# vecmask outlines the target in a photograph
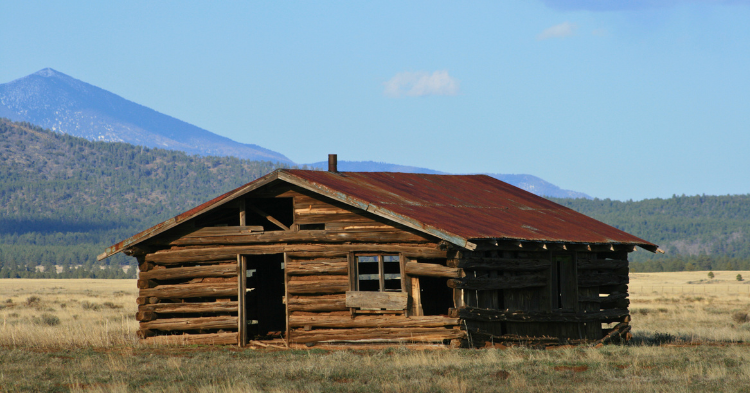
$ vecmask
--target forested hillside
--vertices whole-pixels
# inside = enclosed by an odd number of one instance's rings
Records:
[[[102,267],[95,260],[95,256],[114,243],[229,190],[259,177],[279,167],[277,164],[226,157],[206,157],[192,156],[177,151],[143,148],[123,143],[98,142],[56,133],[25,123],[15,123],[0,118],[0,277],[110,277],[133,276],[134,269],[124,272],[120,265],[132,263],[131,258],[120,255],[107,259]],[[65,269],[60,275],[53,274],[53,264]],[[42,265],[45,272],[39,272],[37,266]]]
[[[94,258],[108,246],[229,190],[259,177],[279,167],[275,164],[224,157],[207,157],[191,156],[175,151],[143,148],[123,143],[97,142],[52,132],[24,123],[14,123],[0,118],[0,277],[133,277],[135,270],[133,266],[126,273],[121,267],[133,263],[133,259],[119,254],[100,263]],[[730,196],[676,196],[672,198],[625,202],[595,199],[552,199],[557,202],[659,245],[667,253],[663,255],[641,251],[631,254],[632,266],[635,271],[750,269],[750,195]]]
[[[710,196],[674,196],[668,199],[649,199],[635,202],[631,201],[624,202],[605,199],[552,199],[556,202],[642,238],[658,245],[667,252],[663,255],[641,252],[631,253],[631,261],[635,262],[632,266],[643,271],[706,270],[740,270],[750,269],[750,195]]]

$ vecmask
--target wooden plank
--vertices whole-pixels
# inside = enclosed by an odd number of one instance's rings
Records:
[[[204,227],[195,229],[179,237],[195,238],[198,237],[233,236],[240,235],[255,234],[264,232],[264,226],[249,226],[241,225],[239,226]]]
[[[138,292],[140,297],[152,297],[160,299],[175,299],[203,297],[214,297],[218,298],[225,297],[232,297],[237,295],[237,282],[229,283],[207,283],[189,284],[167,285],[161,285],[154,288],[146,289],[142,289]]]
[[[411,290],[412,304],[411,315],[418,316],[423,316],[424,314],[421,298],[421,289],[420,285],[419,278],[415,277],[411,277]]]
[[[491,310],[468,307],[463,307],[456,309],[450,309],[449,316],[451,317],[479,321],[496,321],[519,322],[577,322],[598,321],[619,320],[629,315],[629,311],[625,309],[614,309],[588,313],[578,312],[579,313],[561,310],[551,311],[520,311],[498,310]]]
[[[348,275],[349,270],[348,267],[349,265],[346,259],[336,259],[334,260],[323,260],[301,261],[290,260],[286,266],[287,274],[291,276],[302,275]]]
[[[429,263],[421,263],[410,261],[404,265],[404,270],[407,275],[414,276],[444,277],[449,278],[459,278],[462,270],[458,268],[447,267],[442,265]]]
[[[193,334],[155,336],[146,338],[139,341],[143,344],[152,345],[213,345],[234,344],[238,341],[237,333],[233,332],[227,333]]]
[[[207,302],[185,303],[165,303],[141,305],[138,307],[138,311],[151,312],[158,314],[170,314],[193,313],[221,313],[238,312],[238,302],[234,301],[230,301],[228,302]]]
[[[232,316],[218,316],[216,317],[182,318],[177,318],[159,319],[147,322],[140,322],[140,329],[168,331],[187,330],[218,329],[236,329],[238,324],[238,317]]]
[[[465,337],[465,332],[457,329],[435,328],[355,328],[351,329],[334,329],[320,330],[316,329],[307,331],[303,330],[293,330],[291,341],[295,343],[304,343],[330,341],[351,341],[370,340],[393,341],[418,342],[441,342],[448,339],[457,339]]]
[[[611,272],[607,272],[587,271],[585,270],[578,273],[578,286],[582,287],[601,286],[616,285],[629,284],[629,277],[626,275],[618,275]]]
[[[366,310],[406,310],[408,302],[408,294],[405,292],[380,292],[358,291],[346,291],[346,306]]]
[[[501,276],[494,278],[470,277],[469,276],[457,279],[449,279],[447,282],[448,287],[453,288],[476,290],[490,290],[501,289],[524,288],[545,286],[547,281],[545,275],[541,274],[518,274],[510,276]]]
[[[582,259],[578,259],[577,264],[578,270],[593,270],[597,269],[606,270],[615,270],[619,269],[628,268],[629,265],[627,260],[602,260]]]
[[[178,249],[162,250],[145,256],[146,261],[162,265],[179,264],[195,262],[202,262],[216,260],[234,260],[237,254],[253,255],[285,253],[307,253],[311,256],[317,255],[322,256],[345,255],[349,252],[367,252],[400,253],[412,258],[446,258],[446,251],[437,248],[437,244],[430,243],[417,245],[401,244],[339,244],[335,245],[307,244],[286,244],[218,247]]]
[[[325,312],[330,311],[344,311],[348,310],[346,303],[346,298],[343,293],[339,295],[313,296],[290,296],[288,303],[288,309],[291,311]]]
[[[284,337],[286,346],[289,347],[290,329],[290,319],[289,300],[290,296],[289,289],[289,263],[290,259],[285,252],[283,256],[284,262],[284,289],[285,293],[284,296],[285,318],[285,325],[286,329]]]
[[[541,259],[515,259],[493,258],[478,257],[476,258],[449,259],[446,265],[456,268],[461,268],[467,270],[487,270],[508,271],[512,272],[519,271],[540,271],[550,268],[550,261]]]
[[[238,264],[237,269],[239,274],[237,275],[238,285],[238,316],[237,320],[238,334],[238,345],[241,347],[247,343],[247,316],[246,309],[247,311],[246,303],[247,281],[247,257],[238,254],[237,258]]]
[[[310,231],[306,230],[294,231],[273,231],[258,233],[237,233],[224,235],[202,236],[186,236],[172,240],[166,244],[175,246],[196,245],[255,244],[289,242],[330,243],[357,242],[402,243],[425,243],[430,242],[427,238],[397,229],[393,229],[389,231],[363,231],[359,232],[351,231],[319,230]]]
[[[139,279],[160,280],[167,280],[206,277],[235,277],[237,274],[237,264],[223,264],[221,265],[198,266],[182,267],[177,267],[162,269],[157,269],[139,273]]]
[[[359,315],[354,318],[347,316],[330,317],[312,316],[294,316],[290,317],[290,325],[294,328],[309,326],[313,328],[375,328],[412,327],[416,328],[435,327],[445,327],[458,326],[461,321],[457,318],[452,318],[441,316],[413,316],[408,318],[400,316],[371,316]]]

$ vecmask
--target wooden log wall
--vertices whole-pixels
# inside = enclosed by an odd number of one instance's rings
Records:
[[[285,306],[287,313],[287,331],[285,337],[292,343],[311,343],[323,341],[395,340],[420,342],[448,340],[465,335],[458,328],[458,319],[445,317],[411,317],[386,313],[380,314],[355,315],[346,304],[346,292],[350,290],[349,259],[354,252],[399,254],[412,260],[446,258],[446,251],[439,248],[437,239],[391,224],[375,216],[290,186],[282,186],[258,190],[243,200],[226,204],[217,214],[228,215],[236,205],[240,226],[200,227],[194,223],[217,221],[206,216],[188,223],[139,245],[139,257],[138,304],[139,335],[146,342],[221,343],[238,343],[242,314],[237,311],[243,302],[239,301],[238,255],[246,255],[253,261],[253,255],[284,254]],[[252,208],[252,198],[293,198],[293,225],[280,226],[270,221],[267,226],[259,226],[257,216],[249,227],[242,215],[258,214]],[[444,277],[460,278],[459,269],[418,264],[412,264],[415,273]],[[246,280],[248,288],[254,288],[251,277]]]
[[[139,290],[137,319],[140,323],[138,334],[146,343],[207,343],[220,344],[237,343],[238,310],[237,291],[237,268],[236,257],[232,259],[217,258],[202,260],[195,258],[171,259],[162,263],[152,254],[138,255],[139,263],[139,278],[137,283]]]
[[[438,342],[463,337],[464,333],[458,327],[459,319],[439,316],[417,317],[387,313],[372,315],[352,314],[346,303],[346,293],[349,289],[349,271],[348,252],[329,257],[309,256],[303,253],[287,254],[287,273],[289,277],[289,315],[290,343],[309,344],[321,342],[393,341],[416,342]]]
[[[627,254],[633,247],[616,248],[612,246],[591,249],[591,246],[545,247],[541,244],[494,244],[479,242],[477,250],[460,252],[455,258],[448,260],[448,266],[464,269],[465,277],[449,280],[449,286],[463,290],[463,307],[452,310],[450,316],[462,319],[462,324],[466,330],[482,333],[477,336],[496,337],[506,335],[516,335],[524,337],[557,337],[561,339],[581,339],[598,340],[609,332],[602,329],[602,323],[623,322],[629,317],[627,293],[628,273]],[[572,255],[576,262],[575,276],[560,279],[577,281],[574,308],[561,308],[557,296],[557,259],[554,255]]]

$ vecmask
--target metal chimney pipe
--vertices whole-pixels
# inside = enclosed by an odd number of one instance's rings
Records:
[[[337,167],[337,154],[329,154],[328,157],[328,171],[330,172],[334,172],[334,173],[338,172]]]

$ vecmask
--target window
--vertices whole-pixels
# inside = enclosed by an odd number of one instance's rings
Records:
[[[400,259],[399,255],[358,255],[355,257],[356,271],[356,282],[357,286],[356,290],[361,291],[386,292],[401,292],[402,288],[401,281],[402,277]]]

